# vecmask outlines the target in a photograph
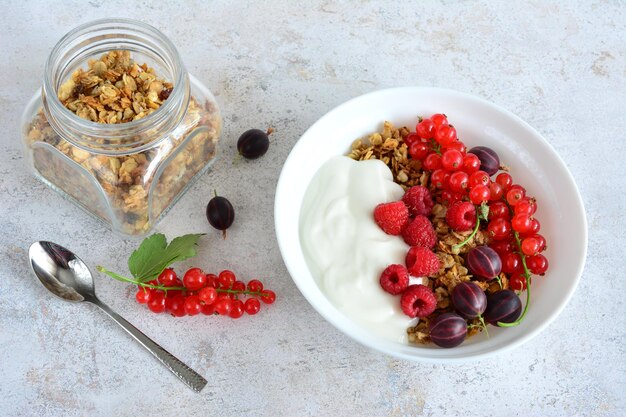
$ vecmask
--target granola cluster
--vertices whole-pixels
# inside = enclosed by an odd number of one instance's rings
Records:
[[[409,342],[429,344],[428,325],[430,321],[439,315],[453,310],[450,295],[455,286],[464,281],[469,281],[472,277],[465,265],[463,255],[476,246],[488,244],[490,239],[484,231],[480,230],[464,245],[460,247],[455,246],[462,242],[470,235],[472,231],[456,232],[450,229],[445,220],[447,205],[441,198],[440,192],[430,185],[428,172],[422,169],[421,161],[408,158],[408,147],[404,141],[410,132],[407,127],[395,128],[392,123],[385,121],[382,132],[371,134],[367,138],[354,141],[348,157],[357,160],[379,159],[389,166],[393,174],[394,180],[406,190],[415,185],[421,185],[429,188],[435,202],[430,219],[437,235],[437,245],[434,250],[440,261],[441,267],[437,273],[425,279],[424,284],[432,289],[437,301],[437,308],[435,312],[407,330]],[[505,274],[501,273],[498,281],[472,281],[488,293],[508,288],[508,280]],[[482,328],[478,319],[469,320],[468,337],[480,332]]]
[[[169,96],[173,88],[173,84],[157,77],[153,69],[145,64],[139,65],[131,59],[130,51],[124,50],[114,50],[105,54],[98,60],[89,60],[87,70],[77,69],[67,81],[61,85],[58,91],[58,97],[62,104],[81,118],[99,123],[114,124],[127,122],[143,118],[158,109]]]
[[[125,145],[120,145],[121,155],[106,154],[97,150],[89,151],[74,145],[57,133],[50,125],[43,111],[37,113],[27,128],[27,141],[32,153],[32,163],[36,171],[45,182],[87,210],[126,234],[142,234],[148,231],[152,224],[178,197],[192,178],[204,170],[215,157],[218,138],[221,130],[221,118],[215,104],[211,102],[200,103],[192,96],[183,119],[172,132],[153,132],[153,145],[139,153]],[[59,98],[64,105],[81,117],[101,123],[121,123],[145,117],[158,108],[171,92],[173,85],[159,79],[149,67],[132,62],[129,51],[111,51],[97,61],[90,62],[88,72],[78,68],[58,92]]]

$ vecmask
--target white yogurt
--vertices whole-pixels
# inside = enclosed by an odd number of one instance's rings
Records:
[[[300,238],[308,265],[320,288],[334,305],[347,316],[379,336],[403,343],[407,341],[406,329],[416,323],[417,319],[411,319],[402,312],[400,305],[400,297],[391,295],[382,290],[379,283],[380,274],[390,264],[403,264],[409,248],[400,237],[387,235],[373,221],[373,210],[377,204],[401,200],[404,190],[393,181],[392,173],[384,163],[378,160],[356,161],[344,156],[331,158],[318,170],[307,189],[300,215]],[[420,283],[420,279],[411,279],[412,283]]]

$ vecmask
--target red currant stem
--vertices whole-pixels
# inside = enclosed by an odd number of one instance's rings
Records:
[[[133,284],[141,286],[165,291],[172,290],[187,290],[187,287],[178,287],[158,285],[154,285],[146,283],[133,279],[128,278],[120,275],[114,272],[110,271],[105,268],[101,266],[97,266],[96,269],[101,272],[119,281]],[[229,289],[216,289],[217,292],[224,293],[243,294],[256,296],[261,297],[263,296],[262,291],[237,290]]]
[[[498,326],[503,327],[513,327],[519,325],[523,320],[528,310],[530,303],[530,299],[531,275],[526,264],[526,259],[525,255],[521,252],[521,242],[517,231],[513,231],[515,240],[521,257],[524,271],[523,275],[525,279],[526,285],[526,303],[522,312],[519,318],[515,321],[511,323],[507,323],[497,322]]]
[[[166,286],[149,284],[138,280],[128,278],[120,275],[114,272],[110,271],[105,268],[101,266],[97,266],[96,269],[100,272],[104,273],[112,278],[122,282],[130,283],[141,286],[165,291],[172,290],[185,290],[185,287],[168,287]]]
[[[476,222],[474,228],[472,232],[466,239],[459,243],[452,246],[452,250],[456,252],[465,245],[472,240],[472,239],[476,234],[479,228],[480,222],[482,220],[487,220],[488,212],[488,206],[483,202],[480,207],[476,209],[477,214],[476,218]]]
[[[244,291],[239,290],[227,289],[216,289],[217,292],[228,293],[236,294],[240,294],[253,295],[261,297],[263,295],[261,290],[257,292],[246,290],[242,290]]]
[[[436,154],[440,156],[442,155],[441,148],[441,147],[434,139],[430,139],[430,144],[431,150],[435,152]]]

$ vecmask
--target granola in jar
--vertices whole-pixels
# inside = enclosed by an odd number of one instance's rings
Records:
[[[222,121],[218,107],[212,94],[194,78],[188,75],[166,38],[155,29],[139,22],[110,20],[111,25],[97,28],[120,37],[119,42],[126,42],[126,34],[117,32],[120,26],[126,26],[127,30],[150,39],[150,48],[114,49],[82,58],[83,65],[73,65],[71,73],[63,73],[68,58],[55,49],[49,60],[56,65],[44,77],[44,87],[41,97],[35,96],[24,114],[24,138],[28,162],[35,175],[61,194],[112,226],[114,230],[131,235],[144,235],[175,202],[195,179],[208,168],[215,159]],[[164,45],[160,54],[150,57],[156,41]],[[86,24],[82,30],[90,34],[91,28]],[[80,42],[78,27],[75,43]],[[156,63],[149,66],[143,59]],[[166,69],[162,74],[154,68]]]

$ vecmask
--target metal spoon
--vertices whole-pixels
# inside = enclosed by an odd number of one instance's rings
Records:
[[[30,264],[35,274],[44,286],[55,295],[67,301],[78,302],[86,301],[96,305],[105,312],[152,354],[173,373],[193,390],[200,392],[207,383],[205,379],[156,343],[98,299],[95,294],[94,284],[92,275],[85,263],[69,250],[52,242],[40,241],[32,244],[29,251]]]

